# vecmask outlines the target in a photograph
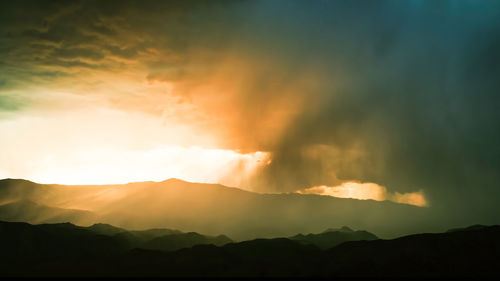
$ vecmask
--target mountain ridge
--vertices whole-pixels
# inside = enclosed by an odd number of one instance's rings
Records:
[[[379,239],[377,236],[369,232],[362,230],[354,231],[348,227],[344,226],[339,229],[330,228],[320,233],[316,234],[310,233],[306,235],[300,234],[294,235],[296,236],[287,237],[292,240],[297,241],[303,244],[311,244],[316,246],[322,249],[326,249],[331,248],[345,242],[349,241],[370,240],[374,240]]]
[[[195,231],[213,236],[224,233],[237,240],[246,240],[254,238],[285,237],[299,233],[315,233],[332,225],[349,225],[357,229],[369,229],[381,237],[390,238],[419,231],[421,227],[414,222],[426,222],[423,231],[437,231],[441,224],[428,224],[429,209],[386,201],[363,200],[339,198],[309,194],[286,193],[280,194],[261,194],[216,184],[191,183],[176,179],[168,179],[162,182],[144,182],[119,185],[87,186],[68,186],[39,184],[22,180],[8,180],[0,181],[0,202],[25,199],[51,207],[89,210],[99,217],[89,224],[100,222],[128,229],[143,229],[158,228],[181,229],[185,231]],[[413,222],[409,221],[406,217],[413,217]]]
[[[171,251],[152,250],[130,247],[115,237],[94,233],[85,227],[79,227],[69,223],[34,225],[26,223],[0,222],[0,246],[4,249],[0,253],[0,276],[134,276],[141,277],[205,276],[218,277],[227,276],[268,277],[272,276],[293,277],[304,276],[327,277],[386,277],[489,276],[500,276],[500,239],[500,226],[496,225],[452,232],[415,234],[392,239],[348,241],[333,247],[324,249],[312,244],[303,244],[287,238],[258,239],[229,243],[219,246],[211,244],[200,244]]]

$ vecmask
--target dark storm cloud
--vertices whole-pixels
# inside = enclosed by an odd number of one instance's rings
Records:
[[[257,175],[251,187],[263,191],[292,191],[320,184],[333,185],[348,179],[373,182],[385,186],[392,191],[407,192],[423,189],[433,208],[442,209],[442,216],[450,219],[459,217],[468,222],[481,217],[490,222],[498,222],[500,167],[500,94],[500,4],[496,1],[247,1],[84,1],[73,2],[36,1],[8,4],[0,13],[0,56],[3,81],[16,81],[21,84],[45,73],[72,75],[74,68],[119,69],[121,61],[137,59],[141,54],[158,52],[158,58],[142,62],[150,70],[144,79],[149,81],[172,82],[187,80],[203,83],[203,77],[211,75],[224,54],[232,52],[260,63],[256,66],[237,68],[234,72],[249,71],[245,89],[235,93],[238,118],[234,117],[241,147],[231,144],[234,149],[271,151],[274,161]],[[293,119],[276,141],[268,141],[258,129],[273,121],[273,109],[280,102],[296,99],[300,101]],[[188,96],[193,103],[207,96],[219,100],[216,92]],[[42,66],[57,67],[51,70],[38,69]]]
[[[20,80],[16,72],[19,68],[32,70],[47,67],[59,66],[58,70],[70,74],[75,68],[84,67],[108,70],[120,67],[121,59],[136,59],[140,53],[152,50],[183,56],[188,46],[194,46],[204,41],[204,47],[211,42],[221,42],[218,37],[223,37],[228,33],[223,30],[231,27],[230,23],[220,21],[231,12],[226,9],[236,4],[226,1],[213,1],[209,3],[201,1],[92,1],[20,1],[4,4],[0,16],[0,60],[4,63],[2,74],[13,80]],[[30,80],[29,76],[23,80]],[[218,7],[225,3],[224,7]]]
[[[355,179],[375,182],[399,191],[410,191],[423,188],[431,204],[456,210],[463,217],[484,216],[491,220],[497,219],[496,210],[500,193],[499,186],[500,150],[496,144],[500,139],[499,87],[500,62],[498,53],[500,34],[500,8],[497,2],[430,2],[372,2],[368,8],[350,3],[329,2],[331,8],[320,11],[296,10],[297,22],[303,23],[304,34],[296,32],[295,37],[309,39],[296,43],[311,51],[300,56],[306,61],[320,59],[324,61],[325,73],[342,72],[341,86],[334,90],[315,93],[321,101],[321,107],[307,108],[275,149],[274,162],[264,174],[266,179],[283,190],[325,183],[324,167],[328,167],[340,179]],[[316,144],[333,146],[332,152],[305,158],[303,151]],[[364,152],[360,158],[347,154],[352,149],[359,148]],[[316,36],[304,31],[308,22]],[[334,162],[320,160],[330,157]],[[344,160],[335,164],[335,158]]]

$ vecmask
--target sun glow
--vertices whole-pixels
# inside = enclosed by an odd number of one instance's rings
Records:
[[[169,178],[176,178],[192,182],[211,183],[219,183],[231,186],[240,186],[256,169],[267,157],[267,153],[260,152],[241,154],[231,150],[213,149],[208,149],[200,147],[194,147],[170,146],[146,151],[106,151],[97,149],[93,150],[80,151],[80,161],[71,163],[71,160],[63,157],[55,158],[46,158],[31,176],[26,177],[41,183],[51,183],[85,185],[96,184],[114,184],[143,181],[160,181]]]
[[[23,178],[42,183],[73,184],[83,185],[92,184],[115,184],[142,181],[160,181],[170,178],[179,178],[187,181],[207,183],[219,183],[231,186],[243,187],[258,168],[265,165],[269,160],[269,153],[257,151],[246,153],[216,147],[216,142],[203,132],[174,122],[166,122],[157,117],[138,113],[127,113],[116,110],[75,110],[62,116],[34,114],[0,121],[0,130],[6,132],[0,140],[0,146],[12,148],[0,155],[0,178]]]

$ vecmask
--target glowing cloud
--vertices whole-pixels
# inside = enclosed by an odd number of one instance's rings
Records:
[[[422,191],[407,193],[402,194],[398,192],[392,193],[388,192],[386,188],[375,183],[364,183],[352,181],[346,181],[340,185],[331,187],[322,185],[308,188],[299,191],[296,193],[305,194],[313,194],[324,195],[341,198],[350,198],[364,200],[373,199],[371,200],[382,201],[389,200],[398,203],[413,205],[423,207],[428,205]]]
[[[269,153],[257,151],[244,153],[234,150],[217,148],[216,143],[205,132],[197,131],[169,119],[164,119],[146,114],[125,112],[117,110],[84,108],[61,114],[27,112],[22,116],[0,121],[0,130],[5,132],[0,140],[0,146],[5,148],[0,155],[0,178],[24,178],[43,183],[74,184],[84,185],[89,184],[111,184],[141,181],[159,181],[171,178],[177,178],[192,182],[219,183],[230,186],[244,186],[258,168],[266,165],[269,160]]]
[[[43,183],[75,184],[82,185],[123,183],[154,180],[159,181],[169,178],[177,178],[188,181],[206,183],[219,183],[230,186],[238,186],[243,185],[260,165],[265,165],[268,154],[264,152],[241,154],[232,150],[210,149],[199,147],[166,146],[162,148],[142,151],[128,151],[106,150],[95,148],[79,153],[78,161],[73,161],[63,155],[45,158],[38,161],[34,160],[30,165],[33,169],[32,173],[28,174],[28,178]],[[5,177],[14,173],[7,173],[3,176],[0,170],[0,177]]]

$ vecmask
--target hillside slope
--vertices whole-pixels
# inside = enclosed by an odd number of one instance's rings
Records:
[[[286,276],[359,277],[363,276],[378,277],[476,277],[481,276],[500,277],[500,226],[489,226],[478,229],[441,233],[412,235],[390,240],[355,241],[345,242],[331,249],[323,250],[312,244],[305,244],[286,238],[258,239],[236,243],[231,243],[218,247],[214,245],[200,245],[169,252],[141,249],[124,250],[124,246],[116,238],[99,234],[67,224],[33,226],[22,223],[0,223],[0,245],[3,250],[0,254],[0,275],[5,276],[188,276]]]
[[[201,184],[172,179],[161,182],[144,182],[119,185],[83,186],[41,185],[27,181],[7,179],[0,181],[0,202],[29,199],[39,204],[60,208],[90,210],[99,217],[99,222],[105,223],[128,229],[143,229],[160,228],[177,229],[187,232],[195,231],[213,236],[223,233],[240,241],[257,238],[286,237],[300,233],[317,233],[333,225],[349,225],[357,229],[369,229],[381,237],[389,238],[422,231],[438,231],[442,227],[437,220],[433,220],[429,209],[385,201],[360,200],[303,194],[260,194],[215,184]]]

